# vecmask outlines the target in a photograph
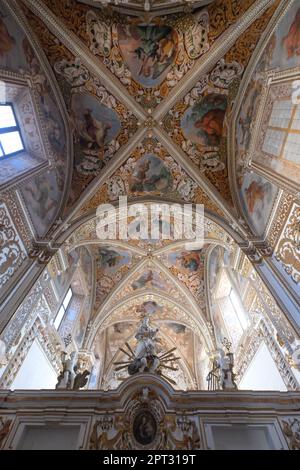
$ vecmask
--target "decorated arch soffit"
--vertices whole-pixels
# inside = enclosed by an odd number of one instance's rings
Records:
[[[105,193],[104,182],[118,173],[139,150],[138,146],[144,139],[157,141],[148,146],[148,153],[160,158],[154,151],[158,144],[165,150],[197,186],[198,200],[236,223],[236,216],[228,182],[226,137],[232,102],[253,50],[279,3],[267,0],[259,2],[247,1],[240,2],[218,1],[192,13],[140,18],[121,14],[105,9],[93,9],[89,6],[75,1],[70,2],[21,0],[20,2],[30,25],[42,45],[62,90],[68,111],[74,139],[74,161],[72,186],[66,217],[73,218],[81,207],[90,208],[100,201]],[[89,123],[97,128],[96,134]],[[235,29],[236,20],[240,26]]]

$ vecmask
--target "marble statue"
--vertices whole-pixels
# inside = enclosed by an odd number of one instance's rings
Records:
[[[228,353],[227,354],[222,350],[220,350],[220,356],[217,360],[217,364],[220,370],[220,384],[223,390],[233,390],[237,389],[237,386],[235,382],[235,375],[233,372],[233,363]]]
[[[63,368],[59,376],[58,377],[58,381],[56,387],[56,389],[73,389],[74,383],[74,382],[76,375],[74,369],[76,362],[77,356],[75,351],[68,356],[67,353],[63,352],[62,355],[62,364]]]
[[[63,368],[58,378],[56,389],[65,389],[78,390],[84,387],[88,382],[88,377],[91,373],[87,370],[80,372],[77,362],[77,354],[74,350],[69,356],[64,351],[62,354],[62,364]]]

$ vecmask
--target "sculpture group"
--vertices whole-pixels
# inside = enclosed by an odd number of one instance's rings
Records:
[[[178,370],[172,365],[174,361],[178,361],[180,359],[174,355],[175,347],[165,353],[159,354],[158,355],[156,343],[159,340],[155,337],[160,329],[151,326],[150,323],[149,315],[145,315],[142,320],[139,326],[135,336],[137,343],[134,351],[127,342],[125,343],[128,349],[128,351],[122,348],[119,349],[130,359],[127,361],[115,362],[116,367],[116,371],[128,368],[127,369],[129,375],[146,372],[151,373],[155,373],[163,377],[169,382],[174,384],[174,381],[163,373],[162,369]],[[168,365],[165,363],[172,363]]]
[[[88,381],[88,377],[90,373],[87,369],[82,372],[79,371],[79,367],[77,361],[77,355],[75,351],[69,355],[63,351],[62,356],[62,369],[60,374],[57,380],[56,389],[61,389],[78,390],[85,387]]]

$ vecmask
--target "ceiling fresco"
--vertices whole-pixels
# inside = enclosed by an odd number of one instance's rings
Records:
[[[1,4],[0,24],[1,28],[0,67],[0,74],[15,73],[15,81],[22,81],[26,76],[31,84],[33,103],[38,108],[40,130],[43,134],[44,140],[43,144],[46,148],[49,167],[48,171],[23,183],[20,195],[27,210],[27,214],[37,237],[43,237],[56,219],[66,182],[67,152],[67,141],[65,124],[45,66],[39,59],[27,35],[3,4]],[[26,122],[27,132],[30,138],[38,131],[27,118]],[[17,171],[22,171],[23,160],[21,156],[16,165]],[[26,102],[24,105],[26,111]],[[38,155],[40,164],[40,155]]]
[[[67,28],[71,31],[88,47],[91,52],[99,58],[111,73],[115,75],[137,101],[144,105],[156,106],[194,65],[196,60],[209,51],[210,47],[217,38],[250,7],[253,1],[235,2],[234,6],[228,1],[215,2],[214,8],[202,9],[191,14],[159,17],[153,17],[151,26],[144,23],[146,19],[120,15],[109,10],[92,10],[87,6],[74,1],[70,2],[63,2],[50,0],[45,2],[55,15],[59,16]]]
[[[122,145],[126,144],[131,135],[137,130],[137,120],[132,112],[128,109],[106,90],[97,77],[93,76],[82,64],[67,48],[57,41],[55,36],[45,26],[43,22],[26,7],[26,15],[30,25],[39,39],[56,76],[69,114],[70,123],[73,130],[73,140],[74,150],[72,184],[68,204],[68,208],[77,201],[83,191],[93,179],[100,172]]]
[[[250,224],[258,235],[263,234],[270,217],[278,192],[277,186],[263,177],[245,170],[246,161],[251,143],[256,118],[262,98],[263,89],[265,86],[268,74],[279,70],[292,69],[300,66],[300,61],[298,52],[299,46],[299,39],[297,35],[300,19],[299,5],[295,2],[288,10],[281,20],[267,43],[256,66],[248,86],[236,122],[236,132],[235,137],[237,168],[237,176],[236,181],[243,210],[247,215]],[[264,116],[259,124],[264,136],[260,136],[260,144],[256,151],[257,157],[253,156],[253,160],[258,160],[265,168],[274,170],[281,174],[287,173],[286,165],[281,164],[280,158],[275,158],[270,155],[270,151],[266,151],[263,147],[266,130],[275,96],[281,99],[285,96],[290,96],[291,90],[291,83],[276,85],[276,89],[270,91],[270,102],[264,104],[265,108]],[[299,172],[296,164],[290,168],[290,173]]]
[[[58,41],[45,23],[30,10],[25,1],[22,6],[31,27],[39,39],[55,73],[63,94],[73,129],[74,167],[68,209],[72,207],[94,179],[101,176],[102,171],[116,154],[121,156],[120,163],[130,156],[123,148],[142,128],[139,116],[144,113],[146,130],[154,124],[146,116],[164,103],[170,93],[203,56],[207,55],[216,40],[251,7],[253,1],[239,2],[220,1],[192,13],[152,18],[151,22],[117,13],[108,9],[95,10],[79,2],[60,2],[50,0],[43,2],[64,26],[72,41],[78,40],[81,48],[93,57],[99,72],[98,76],[89,70],[84,60],[75,57],[66,44]],[[173,145],[178,145],[186,158],[190,158],[199,170],[199,177],[206,178],[212,186],[231,207],[233,203],[228,181],[227,166],[227,122],[233,97],[249,59],[262,32],[274,12],[277,1],[242,34],[238,42],[218,61],[210,72],[203,75],[193,88],[187,91],[183,99],[165,111],[159,123],[163,132],[167,133]],[[140,180],[152,158],[148,173],[154,172],[155,157],[162,157],[155,152],[156,142],[148,147],[148,154],[137,166],[135,170],[126,164],[118,170],[125,178],[115,174],[110,184],[115,192],[139,195],[151,193],[171,193],[177,190],[171,182],[167,170],[157,164],[156,170],[165,172],[164,176],[152,175],[150,183],[144,184]],[[98,189],[93,185],[92,199],[85,203],[83,210],[90,209],[107,197],[112,200],[111,187]],[[101,80],[104,71],[108,79],[112,74],[119,82],[120,97],[113,96]],[[212,210],[220,213],[220,209],[197,184],[198,197],[192,199],[208,204]],[[191,196],[183,182],[180,188],[185,200]],[[133,184],[126,175],[126,171],[137,178],[137,184]],[[136,106],[127,104],[129,94],[136,102]]]
[[[140,256],[135,254],[129,250],[126,250],[119,247],[101,246],[100,247],[92,245],[90,248],[92,251],[95,264],[95,289],[94,312],[96,313],[101,304],[108,295],[112,292],[114,288],[122,279],[129,270],[140,258]]]
[[[270,243],[276,252],[273,256],[295,283],[299,282],[299,256],[294,242],[300,241],[297,229],[299,206],[285,193],[286,200],[280,209],[281,187],[265,162],[263,151],[253,163],[265,165],[266,172],[248,165],[255,123],[265,86],[266,74],[299,67],[299,7],[293,3],[273,32],[282,7],[280,0],[217,0],[169,14],[122,14],[122,7],[104,8],[73,0],[12,0],[13,6],[31,34],[32,44],[23,30],[1,4],[0,27],[0,78],[3,69],[29,80],[41,125],[41,136],[50,161],[21,181],[15,180],[11,190],[26,215],[28,227],[42,247],[47,247],[53,259],[46,269],[57,301],[63,296],[70,282],[77,298],[59,334],[63,340],[71,335],[75,348],[93,352],[96,363],[90,381],[94,388],[114,389],[126,378],[123,370],[116,372],[114,362],[125,361],[124,343],[135,349],[137,324],[146,317],[160,329],[158,348],[161,352],[176,347],[179,360],[177,369],[165,372],[182,389],[204,388],[210,360],[225,338],[232,336],[236,351],[244,331],[232,333],[218,305],[220,285],[226,291],[230,271],[244,303],[251,312],[251,329],[261,318],[261,306],[253,307],[257,293],[251,283],[258,276],[247,256],[259,264]],[[121,196],[127,196],[129,209],[135,203],[144,203],[148,211],[153,203],[204,204],[204,246],[192,250],[183,240],[174,240],[174,216],[157,216],[158,234],[138,240],[133,235],[149,228],[142,218],[118,214],[117,225],[127,224],[129,239],[102,240],[98,237],[96,210],[102,202],[116,208]],[[14,229],[20,267],[24,265],[30,251],[26,226],[26,243],[21,244],[23,220],[14,224],[10,213],[14,208],[5,191],[2,215]],[[269,295],[265,305],[280,318],[280,311]],[[284,98],[286,88],[280,83],[275,90]],[[0,259],[0,274],[6,275],[7,265]],[[275,213],[280,210],[280,226],[274,226]],[[285,234],[294,240],[292,248],[285,239]],[[296,216],[289,214],[287,207],[293,206]],[[168,240],[161,236],[169,231]],[[261,124],[261,133],[268,127]]]

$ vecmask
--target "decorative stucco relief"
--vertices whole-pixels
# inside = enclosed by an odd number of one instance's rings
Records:
[[[2,288],[17,272],[27,256],[25,247],[15,225],[11,215],[7,207],[4,203],[0,203],[0,225],[1,229],[0,234],[0,288]]]

